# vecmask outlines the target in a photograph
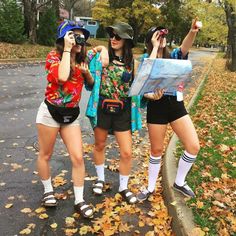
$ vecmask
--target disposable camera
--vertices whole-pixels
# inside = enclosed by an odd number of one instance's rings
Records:
[[[168,29],[161,29],[159,33],[160,36],[165,37],[168,33]]]

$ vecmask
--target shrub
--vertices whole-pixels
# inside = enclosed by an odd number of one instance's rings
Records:
[[[24,21],[22,13],[20,8],[17,4],[15,0],[1,0],[0,7],[0,41],[11,43],[19,43],[23,42],[26,38],[24,35]]]
[[[55,43],[56,37],[57,23],[57,19],[55,10],[51,8],[48,8],[43,14],[40,18],[39,23],[39,25],[37,33],[37,40],[39,44],[49,46],[53,46]]]

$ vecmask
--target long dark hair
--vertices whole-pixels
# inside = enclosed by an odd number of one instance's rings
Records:
[[[83,47],[82,45],[81,52],[76,54],[76,59],[75,57],[76,63],[80,64],[81,62],[85,62],[86,54],[86,49],[85,44]],[[64,38],[60,38],[62,39],[58,39],[56,42],[56,49],[57,51],[60,55],[61,57],[64,49]]]
[[[125,66],[130,67],[128,68],[132,68],[133,59],[132,44],[130,40],[129,39],[125,39],[123,47],[123,55],[122,55]],[[113,61],[115,57],[115,51],[111,46],[111,40],[109,40],[108,48],[109,58],[110,61]]]

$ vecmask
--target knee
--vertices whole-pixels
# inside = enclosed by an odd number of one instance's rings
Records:
[[[155,157],[157,157],[162,156],[163,148],[164,147],[158,147],[154,148],[151,148],[151,155]]]
[[[44,152],[40,151],[39,153],[38,160],[41,161],[48,161],[46,162],[50,161],[51,155],[52,155],[52,151]]]
[[[195,142],[197,143],[194,143],[188,146],[186,149],[187,152],[193,155],[197,155],[200,149],[200,145],[199,142]]]
[[[84,160],[82,156],[78,155],[79,156],[75,156],[71,157],[71,159],[73,167],[75,167],[76,168],[81,166],[84,165]]]
[[[104,151],[105,147],[105,142],[96,142],[95,145],[94,150],[98,152],[100,152]]]
[[[127,151],[123,151],[119,154],[121,155],[121,159],[126,162],[127,162],[131,161],[132,157],[132,150],[125,150]]]

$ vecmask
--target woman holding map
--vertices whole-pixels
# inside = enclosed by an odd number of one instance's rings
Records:
[[[151,146],[151,150],[149,162],[148,177],[148,188],[142,188],[141,192],[137,195],[138,201],[145,201],[154,191],[161,165],[161,158],[163,150],[165,134],[166,134],[167,126],[169,124],[184,146],[185,150],[179,160],[176,178],[173,186],[175,190],[180,192],[187,196],[194,197],[195,195],[192,189],[186,184],[185,179],[196,158],[200,148],[198,137],[192,121],[185,108],[183,101],[183,88],[182,84],[176,91],[161,90],[157,90],[153,93],[149,93],[144,95],[148,100],[147,107],[147,122],[149,135]],[[200,27],[199,24],[200,22],[194,19],[190,30],[184,39],[180,47],[175,49],[170,53],[167,48],[166,35],[168,34],[168,30],[162,27],[152,27],[148,32],[146,36],[146,41],[147,53],[142,58],[151,58],[153,59],[158,58],[187,59],[189,50],[192,45]]]

